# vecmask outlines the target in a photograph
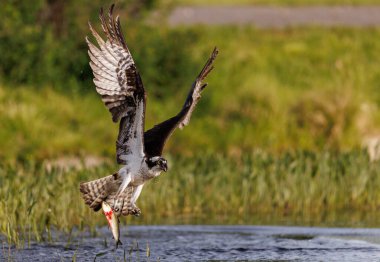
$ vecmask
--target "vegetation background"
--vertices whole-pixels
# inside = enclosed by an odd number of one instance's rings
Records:
[[[324,28],[313,26],[282,29],[258,29],[253,26],[218,26],[168,27],[165,17],[176,5],[203,5],[202,1],[129,0],[116,2],[125,35],[148,92],[146,129],[175,114],[181,105],[189,88],[215,45],[221,50],[214,69],[208,78],[208,86],[195,112],[189,127],[175,133],[166,148],[165,155],[169,160],[170,172],[147,185],[139,201],[144,215],[140,218],[131,218],[127,223],[338,223],[356,225],[365,221],[366,225],[376,225],[375,214],[380,205],[379,163],[370,161],[362,145],[380,136],[380,28]],[[30,238],[43,239],[51,227],[67,231],[77,228],[84,229],[107,224],[102,216],[91,212],[82,202],[78,188],[79,183],[110,174],[116,170],[114,142],[118,130],[95,91],[84,37],[89,34],[87,20],[100,29],[97,17],[100,6],[107,8],[111,3],[103,0],[39,0],[33,1],[5,0],[0,3],[0,181],[0,229],[12,242]],[[251,1],[241,0],[233,4],[309,5],[324,4],[380,4],[378,0],[270,1]],[[221,4],[232,4],[223,0]]]

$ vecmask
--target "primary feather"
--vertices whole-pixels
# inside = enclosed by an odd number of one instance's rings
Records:
[[[87,37],[86,41],[89,47],[90,65],[94,74],[94,82],[97,91],[101,96],[104,103],[111,113],[114,123],[120,120],[119,135],[116,143],[117,161],[120,164],[127,164],[128,159],[135,159],[131,155],[137,152],[142,159],[144,153],[144,144],[143,140],[145,109],[145,91],[139,74],[137,70],[133,59],[122,34],[119,18],[113,16],[113,4],[109,10],[107,19],[102,8],[99,16],[103,31],[107,38],[105,42],[89,22],[90,30],[100,48],[96,47]]]

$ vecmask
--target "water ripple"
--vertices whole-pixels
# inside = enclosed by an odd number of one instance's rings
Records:
[[[127,259],[144,261],[148,260],[147,255],[147,246],[150,250],[149,261],[167,261],[226,260],[266,261],[270,260],[293,261],[378,261],[380,256],[380,229],[338,228],[255,226],[132,226],[122,229],[122,238],[123,246],[117,250],[113,250],[113,242],[111,234],[108,228],[99,228],[97,237],[92,237],[88,234],[79,232],[69,245],[63,238],[51,244],[41,243],[32,243],[28,248],[20,249],[3,247],[0,260],[27,261],[71,261],[74,257],[78,261],[111,261]]]

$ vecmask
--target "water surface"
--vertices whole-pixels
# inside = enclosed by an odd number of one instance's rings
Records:
[[[88,233],[79,233],[69,240],[55,241],[51,243],[32,243],[24,249],[9,248],[3,244],[0,258],[4,260],[23,261],[70,261],[74,258],[78,261],[124,261],[124,257],[133,261],[155,261],[234,260],[263,261],[267,260],[316,261],[380,261],[380,229],[340,228],[266,226],[265,226],[134,226],[122,228],[122,234],[121,239],[124,244],[114,251],[112,236],[108,228],[100,228],[96,236],[92,236]],[[146,253],[149,248],[150,254]]]

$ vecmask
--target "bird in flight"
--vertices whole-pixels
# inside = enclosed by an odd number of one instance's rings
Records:
[[[177,127],[182,128],[188,124],[192,113],[201,96],[200,96],[207,84],[202,82],[213,68],[213,63],[218,53],[216,47],[191,87],[187,97],[179,113],[163,122],[144,132],[146,99],[146,93],[139,73],[122,33],[119,16],[114,17],[113,10],[115,5],[111,5],[107,16],[101,8],[99,17],[106,40],[105,41],[89,23],[90,30],[97,43],[98,47],[85,37],[89,48],[90,65],[94,76],[93,80],[97,91],[105,105],[111,113],[113,122],[119,122],[119,131],[116,143],[116,159],[118,164],[122,165],[119,171],[111,175],[92,181],[80,184],[80,190],[86,204],[95,211],[99,210],[105,201],[117,217],[121,215],[133,215],[137,216],[141,214],[140,209],[136,206],[136,202],[146,181],[160,175],[162,171],[167,171],[168,167],[167,160],[162,157],[162,153],[167,140]]]

